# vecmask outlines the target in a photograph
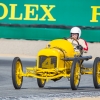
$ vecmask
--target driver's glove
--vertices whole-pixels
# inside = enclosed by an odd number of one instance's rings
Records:
[[[80,50],[83,50],[83,47],[80,45],[79,44],[76,48]]]

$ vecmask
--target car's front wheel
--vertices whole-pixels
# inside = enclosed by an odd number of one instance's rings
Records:
[[[41,79],[37,78],[37,83],[40,88],[43,88],[45,86],[46,80],[45,79]]]
[[[23,70],[22,63],[19,57],[15,57],[12,63],[12,79],[13,85],[15,89],[20,89],[22,85],[23,80],[23,76],[21,76],[21,74]]]
[[[70,76],[70,83],[72,90],[77,90],[78,87],[80,82],[81,74],[81,70],[80,63],[78,59],[74,59],[73,63],[72,64]]]

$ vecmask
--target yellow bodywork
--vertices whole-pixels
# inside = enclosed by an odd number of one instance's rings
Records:
[[[76,52],[74,49],[73,45],[68,41],[63,39],[57,39],[55,40],[54,40],[48,43],[46,47],[38,52],[37,57],[36,66],[32,67],[28,67],[27,66],[26,71],[25,73],[20,71],[20,74],[21,76],[32,77],[43,79],[46,79],[46,81],[56,79],[60,79],[61,77],[65,77],[69,78],[70,77],[70,73],[72,64],[73,61],[67,61],[61,60],[66,57],[70,57],[74,58],[76,56],[80,56],[80,52]],[[75,75],[78,75],[76,74],[80,72],[77,71],[81,69],[78,69],[80,67],[78,67],[77,66],[77,70]],[[86,69],[82,70],[82,74],[86,74],[85,73],[87,69],[85,70]],[[92,71],[88,71],[87,74],[92,74]],[[77,80],[75,84],[79,83],[77,82]]]

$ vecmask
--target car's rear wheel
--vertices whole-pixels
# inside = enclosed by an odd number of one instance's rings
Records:
[[[80,82],[81,74],[81,70],[80,63],[78,59],[74,59],[73,63],[72,64],[70,76],[70,83],[72,90],[77,90],[78,87]]]
[[[40,88],[43,88],[45,86],[46,80],[45,79],[41,79],[37,78],[37,83]]]
[[[12,63],[12,79],[13,85],[15,89],[20,89],[22,85],[23,80],[23,76],[21,76],[21,74],[23,70],[22,63],[19,57],[15,57]]]
[[[100,88],[100,58],[98,57],[96,57],[93,64],[93,78],[94,86],[96,89]]]

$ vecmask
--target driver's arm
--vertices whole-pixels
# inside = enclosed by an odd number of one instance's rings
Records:
[[[88,52],[88,45],[86,41],[82,39],[79,39],[79,42],[80,44],[83,48],[83,52],[86,53]]]

